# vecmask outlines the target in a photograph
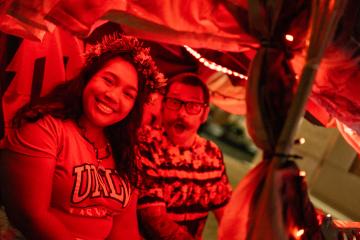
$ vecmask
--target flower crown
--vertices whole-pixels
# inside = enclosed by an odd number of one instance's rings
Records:
[[[152,58],[149,53],[151,48],[145,48],[141,42],[137,38],[130,36],[126,36],[119,33],[113,33],[113,34],[105,36],[102,41],[93,46],[89,48],[85,55],[86,65],[91,64],[95,62],[103,55],[107,53],[118,53],[127,52],[132,58],[132,63],[139,74],[142,74],[145,79],[145,84],[148,92],[163,91],[163,88],[166,86],[167,80],[162,73],[160,73]]]

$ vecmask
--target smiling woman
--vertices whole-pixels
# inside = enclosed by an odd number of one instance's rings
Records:
[[[137,142],[136,132],[141,122],[143,104],[146,102],[151,91],[162,87],[165,82],[145,48],[135,38],[118,35],[114,35],[106,38],[87,52],[85,65],[77,77],[55,87],[53,91],[20,109],[13,119],[13,129],[7,137],[0,167],[3,200],[10,220],[24,235],[27,239],[113,239],[139,239],[136,215],[137,188],[139,184],[138,171],[134,149]]]
[[[109,60],[99,72],[93,76],[85,88],[83,94],[83,104],[84,114],[81,120],[88,123],[96,128],[102,128],[113,124],[123,119],[130,111],[133,107],[137,96],[138,88],[137,72],[133,65],[120,57],[116,57],[116,58]]]

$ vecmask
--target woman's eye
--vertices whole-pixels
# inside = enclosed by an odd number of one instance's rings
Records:
[[[129,92],[125,92],[125,95],[131,99],[135,99],[135,95],[133,93]]]
[[[106,82],[109,84],[113,84],[113,82],[114,82],[112,78],[107,77],[103,77],[103,78],[105,81]]]

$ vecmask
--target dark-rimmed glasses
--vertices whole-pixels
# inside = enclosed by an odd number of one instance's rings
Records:
[[[206,107],[208,105],[205,103],[189,101],[183,101],[179,99],[170,97],[165,97],[164,100],[164,104],[166,108],[177,111],[181,109],[182,105],[186,106],[185,107],[186,112],[190,115],[196,115],[200,113],[202,109]]]

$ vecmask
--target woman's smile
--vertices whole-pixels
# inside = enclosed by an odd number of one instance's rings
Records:
[[[108,106],[110,105],[106,103],[97,99],[96,100],[96,105],[97,109],[101,111],[102,113],[107,114],[111,114],[116,111],[114,108],[115,107]]]

